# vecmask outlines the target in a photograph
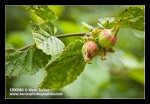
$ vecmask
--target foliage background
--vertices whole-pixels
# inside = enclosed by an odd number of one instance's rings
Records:
[[[118,50],[114,54],[110,53],[107,54],[107,61],[101,61],[99,56],[95,57],[92,64],[89,65],[87,64],[83,72],[78,78],[77,80],[63,88],[62,91],[64,94],[63,98],[144,98],[145,76],[144,70],[145,64],[144,48],[145,34],[143,31],[139,31],[134,29],[126,28],[120,28],[118,35],[118,41],[115,47]],[[58,17],[58,20],[54,21],[54,25],[57,27],[57,31],[56,35],[62,34],[82,32],[82,26],[81,22],[83,21],[93,26],[97,26],[98,19],[105,17],[113,17],[122,10],[131,6],[127,5],[119,6],[109,6],[103,5],[105,6],[49,6],[49,8],[53,9]],[[33,38],[30,32],[31,28],[30,19],[38,23],[40,21],[36,19],[35,20],[35,16],[21,9],[16,6],[6,6],[6,39],[8,43],[14,45],[16,48],[20,48],[33,42]],[[9,96],[9,88],[17,87],[28,88],[37,88],[37,87],[43,79],[45,74],[45,70],[40,70],[38,73],[32,76],[25,75],[21,77],[10,78],[6,77],[6,98],[15,97],[26,97],[24,96]],[[68,37],[70,38],[61,39],[66,46],[71,42],[81,37]],[[40,96],[36,97],[40,99]]]

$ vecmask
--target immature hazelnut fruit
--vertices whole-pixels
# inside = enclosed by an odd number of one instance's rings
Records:
[[[82,48],[82,52],[85,62],[91,64],[92,62],[91,61],[94,57],[98,55],[99,51],[99,47],[98,46],[94,41],[90,40],[86,42],[85,42]]]
[[[117,41],[117,34],[113,35],[111,29],[105,29],[99,34],[98,38],[98,42],[99,46],[104,48],[109,49],[113,48]]]

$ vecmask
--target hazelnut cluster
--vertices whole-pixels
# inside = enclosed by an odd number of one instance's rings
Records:
[[[117,35],[119,28],[120,27],[115,25],[113,28],[109,29],[105,29],[95,28],[89,33],[85,36],[85,42],[82,48],[82,52],[85,62],[90,64],[93,62],[91,62],[94,57],[98,55],[99,55],[101,60],[106,60],[106,53],[109,52],[115,52],[115,48],[114,47],[117,41]]]

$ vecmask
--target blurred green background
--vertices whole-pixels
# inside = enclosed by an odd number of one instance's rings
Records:
[[[62,89],[63,94],[64,94],[63,98],[144,98],[145,78],[145,59],[144,50],[145,32],[132,29],[128,28],[120,28],[118,35],[118,41],[115,47],[118,50],[114,53],[107,53],[107,61],[101,61],[99,56],[95,57],[92,64],[89,65],[87,64],[83,72],[74,82],[67,86]],[[49,8],[53,9],[58,17],[58,20],[53,22],[57,29],[57,33],[54,35],[83,32],[81,22],[85,22],[95,27],[96,27],[99,18],[108,17],[114,17],[117,13],[126,8],[131,7],[126,5],[118,6],[109,6],[106,5],[102,6],[49,6]],[[17,49],[34,42],[33,38],[30,32],[31,30],[31,20],[38,23],[34,15],[26,11],[15,6],[6,6],[6,42],[13,45]],[[40,83],[43,79],[45,75],[45,71],[41,69],[36,75],[30,76],[26,75],[21,77],[10,78],[6,77],[6,98],[23,98],[28,96],[9,96],[9,88],[17,87],[28,88],[37,88]],[[65,46],[81,37],[68,37],[70,38],[61,39],[65,44]],[[42,96],[37,96],[38,99]],[[29,96],[31,98],[35,96]],[[55,96],[58,97],[60,96]]]

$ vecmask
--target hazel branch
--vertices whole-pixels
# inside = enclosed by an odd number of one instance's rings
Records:
[[[71,34],[66,34],[55,36],[58,38],[63,38],[75,36],[84,36],[88,34],[89,33],[73,33]],[[23,51],[34,45],[35,45],[35,43],[31,43],[33,44],[30,44],[26,46],[19,49],[17,50],[19,51]],[[8,50],[7,48],[6,50]]]

